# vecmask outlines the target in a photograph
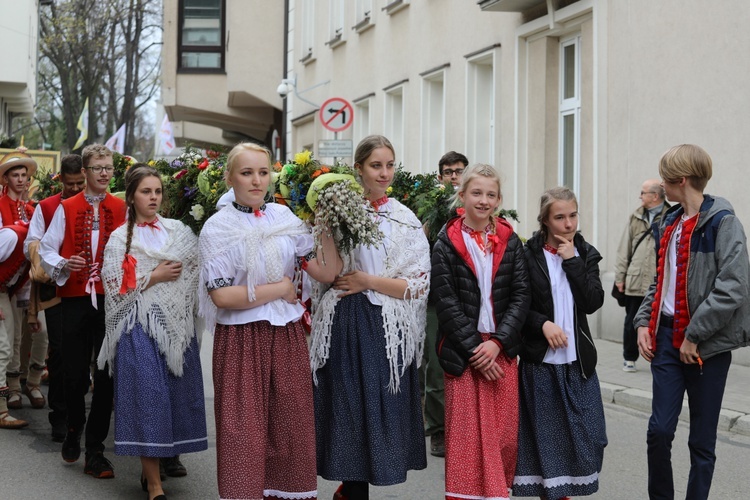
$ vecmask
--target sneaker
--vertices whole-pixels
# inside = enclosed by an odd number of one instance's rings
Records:
[[[64,438],[61,451],[62,457],[66,462],[71,463],[75,462],[79,459],[81,452],[80,440],[81,438],[81,432],[69,427]]]
[[[625,360],[623,364],[623,371],[626,372],[633,373],[637,371],[635,364],[635,361],[629,361]]]
[[[87,474],[99,479],[114,478],[114,471],[111,462],[104,456],[102,452],[96,452],[94,453],[86,453],[86,457],[84,471]]]
[[[175,456],[166,458],[161,458],[160,461],[163,466],[165,472],[167,476],[172,477],[183,477],[187,475],[187,471],[185,467],[179,459],[179,455]]]
[[[445,457],[445,436],[444,431],[439,431],[431,435],[430,440],[430,455],[438,457]]]

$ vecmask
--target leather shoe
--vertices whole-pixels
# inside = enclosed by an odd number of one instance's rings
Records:
[[[162,465],[167,476],[172,477],[183,477],[187,475],[187,471],[185,467],[179,459],[179,454],[173,457],[163,458],[160,459],[161,466]]]
[[[24,385],[23,389],[23,393],[29,398],[32,408],[36,409],[40,409],[44,408],[46,401],[45,397],[40,390],[39,386],[32,386]]]
[[[20,391],[11,390],[8,395],[7,400],[7,408],[13,410],[22,409],[23,405]]]
[[[438,457],[445,457],[445,435],[443,431],[439,431],[431,435],[430,440],[430,455]]]
[[[63,442],[61,451],[62,457],[66,462],[71,463],[75,462],[79,459],[81,452],[80,440],[81,438],[81,431],[78,431],[72,428],[69,428]]]
[[[24,420],[17,419],[9,415],[7,411],[0,413],[0,428],[7,429],[20,429],[28,426],[28,422]]]

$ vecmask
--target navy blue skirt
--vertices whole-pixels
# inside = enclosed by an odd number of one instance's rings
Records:
[[[194,337],[184,356],[183,377],[177,377],[169,371],[155,341],[137,322],[133,330],[122,334],[118,343],[114,367],[115,454],[148,457],[170,457],[180,454],[205,450],[208,444],[206,425],[203,384],[198,342]]]
[[[343,297],[337,305],[332,326],[330,354],[325,366],[317,371],[318,384],[314,391],[318,475],[328,480],[347,481],[365,481],[374,485],[389,485],[401,483],[406,480],[408,470],[420,470],[426,468],[426,455],[420,394],[416,361],[411,364],[400,379],[400,391],[394,394],[388,391],[390,373],[385,344],[381,307],[372,305],[363,293]]]
[[[604,449],[607,443],[604,414],[599,383],[596,373],[587,379],[583,378],[579,361],[568,364],[538,364],[523,362],[519,363],[519,426],[518,457],[513,487],[513,496],[543,496],[551,499],[590,495],[598,490],[599,473],[602,467]]]

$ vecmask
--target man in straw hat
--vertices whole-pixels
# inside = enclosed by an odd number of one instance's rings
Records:
[[[20,393],[18,366],[14,366],[13,353],[16,337],[20,340],[20,321],[16,321],[17,310],[13,294],[23,287],[28,278],[28,262],[23,253],[23,244],[27,234],[29,221],[33,212],[33,207],[24,200],[29,176],[35,174],[37,167],[36,162],[29,156],[17,150],[0,159],[0,183],[3,187],[4,196],[0,197],[0,215],[3,227],[0,231],[0,428],[15,429],[24,427],[29,424],[8,414],[8,399],[13,389]]]

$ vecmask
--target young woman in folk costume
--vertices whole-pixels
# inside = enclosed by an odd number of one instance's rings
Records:
[[[598,266],[601,256],[578,232],[578,206],[574,193],[564,186],[547,190],[542,196],[539,217],[540,229],[528,240],[525,252],[532,289],[532,302],[523,333],[524,348],[520,355],[520,417],[518,461],[513,489],[514,496],[536,496],[551,500],[592,494],[598,490],[598,476],[602,466],[604,448],[607,443],[604,416],[599,384],[595,369],[597,355],[586,317],[602,307],[604,297]]]
[[[342,267],[331,238],[324,237],[322,256],[313,254],[314,243],[310,229],[283,204],[267,203],[271,176],[270,151],[256,144],[242,143],[233,148],[227,158],[226,183],[234,189],[236,199],[207,220],[200,235],[201,273],[199,296],[201,311],[214,335],[213,358],[219,496],[228,499],[305,499],[317,497],[314,416],[308,349],[301,319],[305,310],[296,298],[295,269],[301,267],[320,282],[331,282]]]
[[[180,222],[157,215],[163,195],[161,178],[156,170],[146,164],[136,164],[125,174],[128,221],[113,232],[106,246],[102,274],[105,289],[106,335],[98,359],[100,370],[108,363],[114,378],[115,454],[140,456],[142,466],[141,485],[151,499],[166,500],[159,473],[159,458],[208,449],[202,376],[195,322],[197,305],[198,263],[197,239],[190,228]]]
[[[368,136],[360,142],[355,153],[355,169],[384,239],[378,246],[359,246],[344,256],[344,273],[333,282],[333,286],[315,299],[312,332],[311,359],[315,383],[315,404],[318,474],[326,479],[344,481],[334,496],[338,499],[358,500],[368,498],[369,485],[390,485],[405,482],[408,470],[426,468],[426,456],[417,366],[422,354],[429,283],[429,246],[419,221],[410,210],[386,194],[395,173],[395,155],[391,143],[383,136]]]
[[[457,194],[465,209],[464,215],[449,220],[439,234],[432,256],[432,288],[438,314],[438,356],[445,373],[446,429],[446,499],[508,499],[516,464],[518,417],[518,380],[516,357],[521,347],[521,332],[530,304],[530,288],[522,243],[509,223],[496,215],[502,200],[500,179],[495,169],[489,165],[475,164],[465,170]]]

